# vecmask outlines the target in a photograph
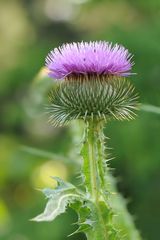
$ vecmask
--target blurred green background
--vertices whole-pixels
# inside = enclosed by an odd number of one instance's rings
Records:
[[[0,0],[0,51],[1,67],[0,96],[1,103],[0,134],[0,240],[31,240],[35,239],[60,240],[68,239],[67,235],[73,232],[76,228],[72,223],[76,222],[77,215],[71,210],[57,218],[55,222],[49,223],[37,223],[28,221],[42,211],[46,201],[41,193],[35,190],[46,186],[55,186],[50,177],[56,175],[66,180],[75,182],[76,160],[72,162],[68,161],[71,155],[72,137],[71,128],[55,129],[48,124],[45,112],[45,105],[47,101],[47,90],[52,84],[52,80],[46,77],[43,70],[40,71],[44,64],[45,57],[49,51],[65,42],[99,40],[103,40],[121,43],[134,54],[135,65],[133,71],[139,73],[131,79],[140,94],[140,99],[142,103],[160,106],[160,0],[51,0]],[[110,122],[106,128],[106,133],[110,138],[108,145],[113,148],[112,154],[117,158],[111,162],[111,167],[114,168],[113,173],[118,179],[118,188],[129,201],[128,207],[135,219],[136,224],[145,240],[159,240],[160,209],[160,115],[148,112],[140,111],[136,120],[129,122]],[[69,238],[79,240],[85,239],[83,233]]]

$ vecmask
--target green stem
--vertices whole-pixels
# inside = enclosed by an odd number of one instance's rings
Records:
[[[88,124],[88,155],[90,171],[90,180],[91,192],[91,196],[93,201],[96,202],[98,201],[99,190],[100,186],[99,179],[98,166],[97,161],[95,141],[96,136],[95,127],[95,123],[92,121],[91,120]]]
[[[90,207],[92,213],[90,217],[91,222],[96,223],[92,225],[91,230],[84,231],[86,234],[88,240],[141,240],[141,237],[139,233],[136,229],[132,217],[129,213],[126,206],[126,202],[123,198],[119,193],[113,194],[113,193],[117,192],[116,182],[113,176],[112,176],[106,163],[107,158],[106,157],[105,137],[103,131],[103,122],[98,122],[93,120],[85,123],[85,131],[83,144],[81,152],[83,159],[83,167],[82,171],[84,176],[85,182],[86,191],[88,198],[94,203]],[[83,129],[82,125],[75,124],[75,129],[81,129],[81,134]],[[81,135],[79,131],[77,135]],[[81,220],[84,222],[84,219]]]
[[[102,201],[101,197],[101,189],[102,173],[101,175],[102,168],[100,162],[99,164],[100,158],[100,153],[98,150],[98,129],[97,127],[99,123],[97,121],[91,120],[86,123],[86,128],[85,141],[82,152],[83,157],[84,161],[84,165],[83,169],[85,177],[85,184],[88,192],[90,196],[90,200],[93,202],[92,213],[92,221],[96,223],[94,224],[95,230],[88,233],[88,239],[96,240],[100,239],[101,240],[107,240],[109,239],[107,229],[107,225],[105,221],[103,212],[105,203]]]
[[[105,177],[107,169],[107,166],[105,156],[105,137],[103,133],[103,127],[104,129],[103,122],[99,122],[97,126],[97,143],[98,159],[98,164],[99,172],[101,183],[101,190],[104,197],[104,199],[106,199],[106,195],[105,190],[106,192],[105,185],[106,184]]]

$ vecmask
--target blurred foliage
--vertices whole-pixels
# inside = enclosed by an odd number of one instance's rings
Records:
[[[49,50],[65,42],[100,39],[109,41],[118,42],[126,46],[134,55],[135,65],[133,71],[139,74],[131,78],[140,94],[141,102],[160,106],[160,69],[159,65],[160,59],[160,0],[154,0],[58,0],[11,0],[0,0],[0,42],[1,48],[0,52],[1,64],[0,101],[1,99],[0,151],[0,240],[16,240],[49,239],[64,240],[66,235],[71,233],[77,227],[71,225],[77,218],[74,212],[70,211],[60,217],[53,223],[35,223],[28,221],[45,206],[43,196],[34,189],[45,185],[50,186],[51,182],[50,175],[56,175],[64,179],[75,181],[76,164],[65,159],[71,156],[72,134],[69,128],[55,129],[48,124],[45,109],[47,102],[47,92],[53,84],[52,80],[46,77],[44,69],[37,76],[38,71],[43,67],[45,57]],[[119,178],[118,187],[125,197],[131,199],[128,207],[136,217],[136,223],[145,239],[152,240],[159,238],[160,194],[159,184],[160,174],[160,152],[159,147],[160,115],[140,111],[136,120],[129,122],[110,122],[106,128],[106,135],[111,137],[107,144],[115,149],[111,151],[117,158],[111,162],[111,166],[116,169],[112,172]],[[85,239],[81,234],[69,239]]]

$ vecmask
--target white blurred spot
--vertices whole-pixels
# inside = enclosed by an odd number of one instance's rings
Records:
[[[82,4],[90,0],[68,0],[71,2],[75,4]]]
[[[45,13],[47,16],[49,18],[55,21],[68,21],[73,18],[74,15],[76,10],[74,4],[69,0],[61,0],[55,1],[51,0],[47,0],[46,2],[45,9]]]
[[[68,21],[73,19],[76,15],[79,9],[79,6],[89,0],[55,0],[47,0],[45,4],[45,10],[44,10],[47,17],[55,21]]]

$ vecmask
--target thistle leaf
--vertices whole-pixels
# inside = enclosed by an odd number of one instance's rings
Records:
[[[73,203],[71,206],[77,213],[78,215],[78,222],[76,224],[79,226],[77,230],[68,236],[71,236],[80,232],[82,232],[86,233],[90,230],[93,230],[94,225],[94,221],[93,223],[91,214],[92,216],[93,203],[91,202],[86,198],[85,201],[81,201]]]
[[[76,187],[69,183],[67,183],[62,180],[58,178],[53,178],[58,181],[57,182],[58,184],[56,189],[46,189],[42,190],[42,191],[48,199],[49,199],[47,204],[43,213],[32,219],[34,221],[40,222],[43,221],[50,221],[54,220],[57,216],[65,212],[68,205],[76,201],[80,198],[80,194],[77,191]]]

